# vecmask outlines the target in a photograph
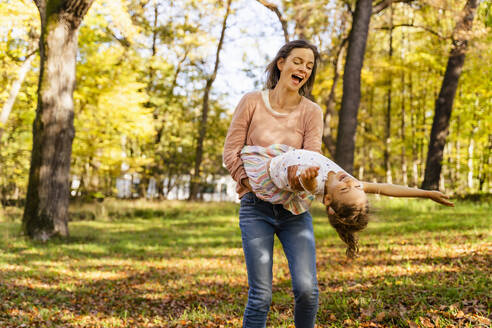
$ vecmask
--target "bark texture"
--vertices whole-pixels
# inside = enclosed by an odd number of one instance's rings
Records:
[[[449,132],[449,124],[454,100],[460,75],[464,64],[466,52],[468,45],[468,40],[473,24],[474,17],[480,0],[468,0],[463,10],[463,16],[456,26],[453,35],[453,43],[439,95],[435,103],[435,111],[428,150],[424,176],[424,180],[422,184],[422,189],[434,190],[439,188],[439,181],[441,173],[444,147],[446,142],[446,138]]]
[[[336,146],[335,161],[349,173],[353,173],[353,168],[355,145],[355,140],[357,121],[357,115],[360,102],[361,93],[360,86],[360,79],[366,45],[372,9],[372,0],[358,0],[356,6],[353,18],[352,28],[350,34],[343,80],[343,92],[341,109],[339,115],[339,121]]]
[[[66,1],[39,0],[35,1],[40,13],[41,23],[41,34],[39,43],[40,59],[40,71],[38,89],[38,100],[35,119],[33,125],[33,145],[27,195],[23,218],[23,230],[26,235],[33,239],[45,241],[57,235],[68,236],[69,173],[73,138],[75,133],[73,123],[73,93],[75,85],[75,71],[77,44],[77,32],[81,22],[93,0]]]

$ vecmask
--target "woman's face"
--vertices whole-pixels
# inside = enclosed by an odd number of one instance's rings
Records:
[[[326,195],[329,199],[327,204],[325,199],[325,205],[328,205],[333,201],[335,201],[340,204],[345,204],[362,208],[367,201],[367,196],[365,193],[361,182],[351,177],[344,172],[341,171],[336,173],[330,171],[325,182]]]
[[[282,86],[293,91],[298,92],[301,87],[306,83],[311,75],[314,64],[314,55],[312,50],[307,48],[293,48],[287,58],[280,58],[277,63],[277,65],[281,73],[280,78],[278,83]]]

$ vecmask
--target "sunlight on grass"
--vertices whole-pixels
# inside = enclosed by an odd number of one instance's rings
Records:
[[[0,296],[4,301],[0,308],[0,326],[145,327],[240,327],[243,309],[247,298],[247,280],[238,225],[238,204],[126,201],[111,200],[101,205],[84,204],[71,206],[73,220],[70,224],[70,238],[43,244],[30,241],[19,235],[21,210],[8,209],[9,216],[0,216]],[[427,319],[434,324],[469,327],[490,324],[491,307],[490,288],[492,244],[490,235],[491,205],[463,202],[452,208],[444,208],[427,201],[392,199],[383,201],[376,198],[372,200],[373,218],[367,229],[360,233],[361,255],[355,262],[347,262],[344,253],[345,247],[327,221],[322,206],[316,205],[312,210],[316,235],[320,307],[318,314],[318,327],[337,327],[378,325],[382,327],[398,326],[407,327],[410,322],[423,326]],[[274,293],[268,327],[293,327],[293,302],[288,265],[278,240],[275,241]],[[106,213],[99,219],[97,213]]]

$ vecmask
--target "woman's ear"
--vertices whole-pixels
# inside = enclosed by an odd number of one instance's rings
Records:
[[[325,194],[323,198],[323,202],[325,206],[329,206],[332,202],[332,198],[330,194]]]
[[[284,70],[283,69],[283,67],[285,63],[285,58],[282,57],[278,59],[277,62],[277,67],[279,70],[280,71]]]

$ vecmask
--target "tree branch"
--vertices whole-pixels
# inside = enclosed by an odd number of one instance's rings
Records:
[[[94,1],[95,0],[69,0],[64,3],[63,13],[69,17],[69,21],[75,28],[79,27],[84,17],[88,11]]]
[[[131,44],[129,40],[125,37],[124,36],[122,37],[121,38],[116,35],[111,28],[107,27],[105,29],[108,34],[109,34],[125,48],[130,48]]]
[[[344,2],[346,6],[349,13],[353,16],[354,12],[354,11],[351,6],[351,4],[347,1]]]
[[[9,93],[9,96],[7,100],[4,104],[1,111],[0,116],[0,142],[1,140],[4,129],[4,126],[6,123],[10,114],[16,98],[19,92],[26,75],[31,68],[31,64],[34,58],[34,54],[39,50],[36,49],[27,55],[25,60],[21,66],[18,72],[16,80],[15,80]]]
[[[391,27],[380,27],[375,29],[384,30],[390,30],[400,27],[408,27],[419,28],[424,30],[436,36],[440,39],[442,40],[446,40],[450,38],[450,37],[443,36],[437,32],[429,28],[424,26],[416,25],[409,23],[405,23],[401,24],[396,24]]]
[[[388,7],[393,3],[407,3],[407,4],[412,2],[416,0],[382,0],[373,6],[372,15],[377,14],[382,11]]]
[[[287,23],[285,19],[283,19],[282,15],[277,6],[276,5],[265,0],[257,0],[258,2],[276,14],[282,26],[282,29],[284,34],[284,38],[286,43],[289,42],[289,37],[287,27]]]

